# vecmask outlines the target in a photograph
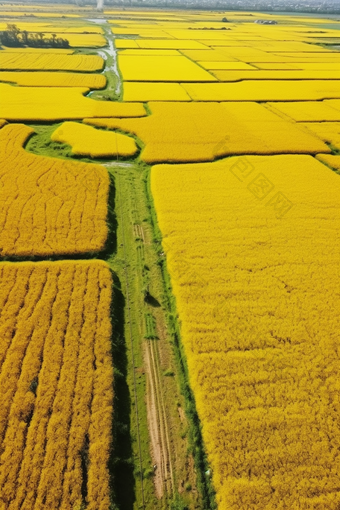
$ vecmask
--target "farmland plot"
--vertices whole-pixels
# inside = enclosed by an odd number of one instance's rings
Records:
[[[94,55],[76,55],[54,54],[56,53],[49,54],[48,51],[39,53],[32,53],[24,54],[16,52],[0,52],[0,69],[5,70],[45,70],[90,71],[98,71],[102,70],[104,63],[101,57]]]
[[[94,252],[104,249],[107,237],[107,204],[109,188],[109,179],[106,169],[101,166],[52,158],[37,156],[27,152],[22,147],[28,137],[34,133],[33,129],[23,125],[18,124],[4,126],[0,131],[1,162],[0,171],[0,227],[0,255],[5,256],[42,256]]]
[[[135,134],[146,144],[141,156],[142,160],[148,163],[164,161],[197,161],[212,160],[216,157],[224,155],[248,154],[302,153],[331,152],[326,144],[311,135],[308,131],[293,124],[270,112],[262,106],[255,103],[184,103],[150,102],[151,115],[140,119],[85,119],[85,122],[95,125],[121,129]]]
[[[112,440],[111,428],[113,408],[110,310],[111,294],[111,276],[107,264],[98,261],[19,263],[0,263],[1,332],[0,355],[0,377],[3,396],[0,407],[0,504],[3,509],[78,509],[86,502],[89,509],[107,509],[110,503],[108,462]]]
[[[340,500],[338,481],[340,474],[338,404],[337,392],[339,376],[339,336],[336,311],[340,305],[338,255],[340,247],[340,182],[338,176],[310,156],[287,156],[231,158],[214,163],[185,165],[159,165],[152,168],[151,184],[181,324],[182,338],[187,359],[191,384],[203,430],[203,436],[212,470],[219,508],[269,510],[276,508],[336,510]]]

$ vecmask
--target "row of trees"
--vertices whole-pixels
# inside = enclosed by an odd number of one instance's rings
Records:
[[[51,34],[51,37],[45,37],[45,34],[41,32],[39,33],[30,33],[26,30],[21,30],[14,24],[7,24],[7,30],[0,31],[0,43],[7,47],[26,47],[24,46],[32,47],[47,48],[45,47],[62,48],[69,48],[69,40],[59,37],[55,34]]]

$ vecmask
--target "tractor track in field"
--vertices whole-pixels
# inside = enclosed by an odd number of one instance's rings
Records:
[[[154,475],[153,479],[155,488],[155,492],[158,499],[165,497],[167,499],[173,494],[174,486],[173,468],[171,454],[168,424],[165,411],[165,407],[162,384],[162,372],[160,364],[159,347],[159,340],[153,340],[145,339],[143,343],[143,349],[145,369],[147,377],[147,392],[146,396],[147,410],[147,416],[152,458],[154,466]],[[138,205],[134,187],[132,187],[133,200],[132,209],[134,212],[134,218],[133,233],[139,240],[139,246],[137,247],[139,258],[138,262],[141,275],[145,261],[145,254],[146,236],[142,225],[139,224],[139,218],[137,217]],[[144,310],[149,311],[149,306],[144,303]]]
[[[155,492],[158,499],[167,498],[172,494],[174,489],[173,470],[170,446],[169,433],[165,411],[165,407],[162,386],[162,373],[159,361],[159,341],[144,339],[143,344],[144,363],[147,379],[147,392],[146,397],[148,426],[150,439],[150,447],[154,468],[154,473],[153,480],[155,488]],[[139,240],[139,246],[137,246],[137,253],[139,269],[141,275],[145,261],[145,254],[146,236],[143,227],[139,222],[138,213],[139,208],[136,196],[135,189],[132,184],[131,188],[132,200],[131,208],[134,212],[133,217],[134,224],[132,225],[133,233]],[[144,311],[150,311],[149,306],[144,303],[143,305]]]
[[[165,409],[164,400],[162,394],[161,367],[160,369],[158,346],[154,340],[148,340],[145,342],[144,355],[146,372],[148,376],[147,405],[149,431],[152,449],[152,457],[156,467],[154,475],[154,482],[156,494],[159,499],[165,495],[171,495],[174,490],[173,468],[172,464],[169,433]]]
[[[162,379],[163,375],[160,360],[159,343],[165,340],[155,340],[143,339],[142,343],[144,367],[147,381],[146,404],[151,456],[154,467],[153,481],[157,499],[164,499],[168,502],[175,491],[173,462],[171,452],[170,437],[164,397]],[[136,251],[138,270],[138,278],[142,276],[142,271],[145,261],[145,247],[147,243],[145,231],[138,221],[138,205],[134,186],[130,183],[132,217],[130,226],[126,221],[124,213],[124,204],[121,192],[121,176],[117,173],[118,205],[116,211],[120,220],[123,234],[122,238],[124,258],[124,269],[126,288],[126,296],[127,316],[129,323],[129,331],[132,362],[135,409],[135,414],[137,425],[137,436],[140,470],[144,470],[140,435],[139,431],[140,425],[140,418],[138,408],[138,404],[134,344],[132,325],[132,316],[134,312],[131,305],[131,290],[129,284],[129,265],[127,255],[126,234],[139,239]],[[143,311],[140,318],[144,319],[144,312],[150,312],[150,307],[141,299],[140,305]],[[145,498],[143,486],[143,475],[141,475],[141,483],[143,503],[145,509]],[[114,166],[126,167],[126,163],[119,164]],[[144,328],[144,324],[141,324],[141,332]],[[110,167],[111,163],[104,166]]]

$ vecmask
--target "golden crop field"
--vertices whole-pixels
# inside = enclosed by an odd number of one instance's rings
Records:
[[[72,153],[93,158],[99,157],[132,156],[136,153],[138,149],[135,142],[132,138],[119,133],[100,130],[83,124],[72,122],[64,122],[52,135],[50,140],[66,143],[72,147]]]
[[[0,347],[0,510],[202,509],[227,510],[340,510],[339,400],[340,204],[340,18],[323,13],[326,4],[319,7],[320,14],[236,11],[145,8],[112,6],[96,11],[79,3],[72,5],[0,5]]]
[[[127,39],[117,39],[116,38],[115,43],[116,48],[120,49],[120,48],[124,49],[129,48],[138,48],[137,42],[133,40]]]
[[[111,427],[113,408],[110,308],[111,300],[111,275],[107,265],[100,261],[0,263],[0,302],[1,346],[0,377],[3,396],[0,406],[0,442],[1,456],[0,479],[0,506],[4,509],[76,509],[87,503],[88,509],[102,509],[110,507],[108,465],[112,438]],[[85,482],[87,496],[85,502],[82,489]],[[85,451],[87,456],[84,470]]]
[[[323,154],[319,154],[318,156],[317,154],[317,159],[326,164],[331,168],[335,170],[336,170],[338,174],[340,171],[340,155]]]
[[[67,24],[66,25],[64,21],[60,22],[57,21],[52,24],[43,22],[27,22],[20,20],[14,24],[21,30],[27,30],[36,33],[43,32],[44,34],[48,33],[52,33],[77,34],[103,34],[102,28],[94,25],[82,26]],[[7,26],[7,22],[0,22],[0,30],[6,30]],[[49,48],[48,51],[50,51],[50,49],[54,50],[57,48]],[[4,14],[0,12],[0,16]]]
[[[188,363],[190,379],[203,429],[203,436],[211,465],[219,509],[321,508],[334,509],[339,503],[338,478],[340,473],[339,432],[337,393],[339,369],[336,353],[339,347],[336,311],[340,304],[338,289],[338,264],[340,216],[340,179],[311,156],[285,156],[232,158],[209,164],[177,165],[160,165],[152,168],[151,185],[181,323],[182,338]]]
[[[255,67],[250,65],[243,62],[236,62],[238,61],[230,62],[208,61],[204,61],[202,62],[198,62],[199,65],[208,70],[221,70],[225,69],[226,70],[256,70],[256,68]]]
[[[214,77],[203,69],[185,57],[183,56],[150,56],[144,55],[140,56],[128,55],[121,55],[119,58],[119,64],[123,77],[124,81],[159,81],[163,82],[194,81],[202,82],[217,81]]]
[[[309,101],[303,101],[301,102],[293,102],[269,103],[269,107],[275,112],[290,118],[297,122],[311,122],[340,121],[340,100],[332,103],[328,101],[317,101],[313,102]]]
[[[127,102],[142,101],[140,102],[157,101],[191,101],[190,97],[184,89],[179,83],[165,82],[126,82],[124,85],[123,99]]]
[[[40,48],[28,47],[18,47],[20,48],[12,47],[2,47],[1,52],[1,54],[10,53],[20,53],[24,55],[27,53],[46,53],[46,50]],[[75,49],[53,48],[48,48],[48,53],[52,55],[53,54],[60,54],[69,55],[74,54]]]
[[[151,102],[147,104],[151,112],[149,116],[137,119],[84,119],[89,124],[119,129],[136,135],[146,144],[141,156],[143,161],[150,163],[165,161],[207,161],[219,156],[238,154],[308,153],[315,154],[319,152],[330,152],[330,149],[315,136],[311,136],[307,130],[277,116],[262,106],[255,103],[203,103],[183,102],[179,103]]]
[[[0,193],[1,197],[0,222],[0,255],[33,256],[46,256],[56,254],[72,254],[101,251],[104,247],[108,236],[107,219],[109,180],[106,170],[102,166],[33,155],[23,149],[24,142],[34,133],[33,129],[21,124],[8,124],[1,128],[0,133],[1,160],[0,171]]]
[[[255,72],[243,70],[237,71],[213,70],[212,73],[220,82],[232,82],[246,80],[320,80],[340,80],[340,70],[334,70],[327,71],[313,70],[309,71],[303,70],[259,70]]]
[[[205,45],[197,41],[184,40],[186,41],[171,39],[139,39],[141,40],[135,41],[136,47],[144,49],[181,49],[179,50],[186,49],[206,49]]]
[[[314,133],[322,140],[336,147],[336,149],[340,151],[340,122],[321,122],[317,123],[309,122],[305,124],[307,129]]]
[[[97,101],[83,96],[90,91],[88,88],[70,87],[18,87],[0,83],[0,118],[16,121],[21,120],[52,121],[68,119],[81,119],[85,117],[113,117],[138,117],[146,114],[144,107],[141,103],[125,103]]]
[[[336,99],[340,98],[340,81],[336,80],[318,80],[308,81],[300,80],[294,81],[266,80],[254,83],[246,80],[238,83],[184,83],[182,86],[191,98],[195,101],[290,101]]]
[[[100,34],[71,33],[67,32],[63,32],[62,37],[68,40],[71,47],[78,47],[91,48],[102,47],[106,45],[106,39]],[[51,37],[52,33],[45,32],[45,37]],[[83,55],[86,56],[88,55]]]
[[[178,51],[180,50],[166,49],[161,49],[163,50],[155,49],[124,49],[120,53],[121,56],[179,56],[182,54]],[[119,40],[117,40],[116,43],[116,47],[119,48],[118,44]]]
[[[17,52],[0,52],[0,70],[51,70],[84,71],[98,71],[102,69],[104,64],[103,60],[100,56],[92,55],[80,55],[58,54],[54,53],[50,54],[46,50],[39,53],[22,54]]]
[[[0,71],[0,82],[15,83],[21,86],[32,87],[87,87],[91,89],[100,89],[105,87],[107,82],[106,77],[101,74],[86,73],[59,72],[33,71],[35,72]]]

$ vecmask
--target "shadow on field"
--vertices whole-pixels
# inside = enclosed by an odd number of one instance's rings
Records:
[[[121,290],[121,285],[117,275],[113,273],[112,305],[111,314],[112,325],[113,329],[112,334],[112,351],[114,371],[114,407],[113,430],[113,449],[110,458],[109,466],[111,477],[112,499],[120,510],[132,510],[135,499],[135,489],[134,470],[132,458],[133,454],[132,449],[130,427],[130,420],[131,400],[127,381],[128,363],[124,333],[124,321],[125,299]]]
[[[116,191],[114,177],[109,171],[108,173],[110,184],[109,188],[108,205],[108,214],[107,218],[108,230],[108,236],[106,244],[104,250],[99,254],[98,258],[106,260],[111,257],[117,253],[117,229],[118,225],[117,218],[115,210],[116,198]]]

